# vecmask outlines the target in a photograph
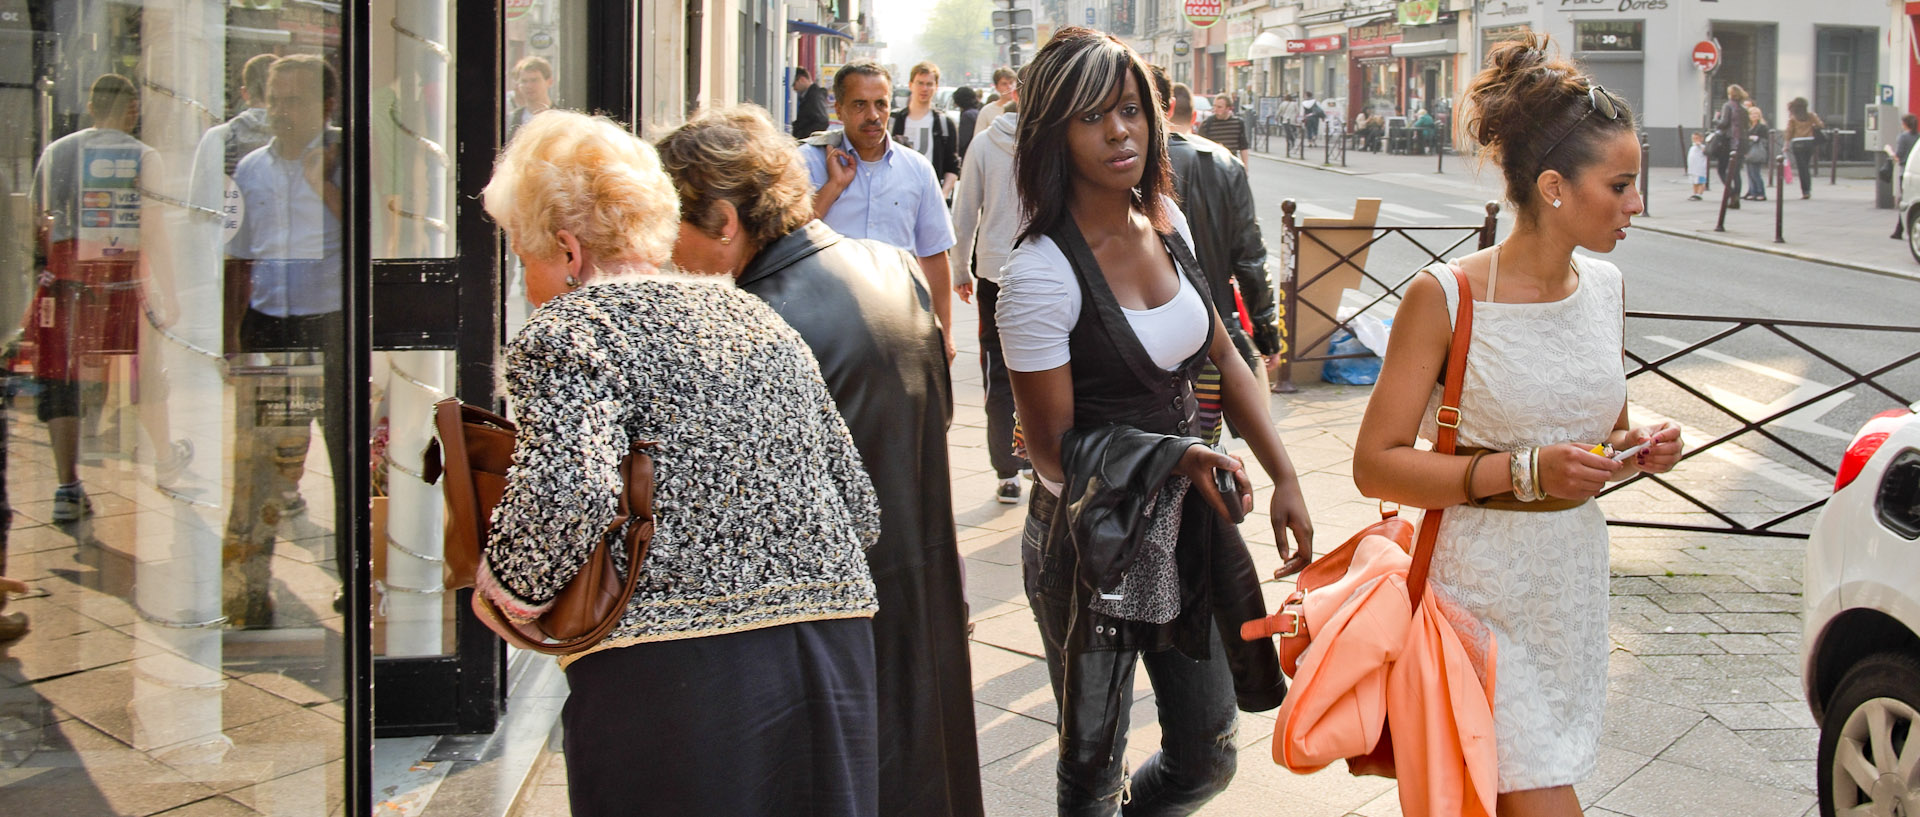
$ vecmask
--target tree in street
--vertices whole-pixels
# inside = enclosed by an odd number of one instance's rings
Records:
[[[941,85],[967,85],[966,72],[973,71],[978,77],[993,64],[996,49],[988,33],[991,23],[991,0],[937,0],[918,39],[925,58],[932,61],[942,69]],[[919,60],[903,60],[903,64],[910,64]]]

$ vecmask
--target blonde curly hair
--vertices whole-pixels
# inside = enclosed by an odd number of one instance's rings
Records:
[[[654,149],[607,117],[553,109],[536,116],[520,128],[497,160],[492,177],[482,194],[484,209],[507,234],[517,251],[532,258],[554,258],[563,251],[555,235],[560,230],[571,231],[586,252],[603,263],[639,261],[660,266],[670,259],[678,233],[679,201]]]
[[[778,130],[760,106],[744,104],[704,112],[657,142],[663,163],[677,189],[685,220],[711,237],[717,237],[725,220],[716,205],[723,200],[734,204],[747,238],[762,247],[804,225],[813,218],[813,185],[792,138]]]

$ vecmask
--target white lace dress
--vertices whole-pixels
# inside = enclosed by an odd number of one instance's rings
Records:
[[[1609,565],[1608,534],[1602,509],[1592,502],[1560,512],[1519,512],[1456,506],[1445,511],[1430,576],[1441,596],[1478,618],[1498,647],[1494,707],[1500,792],[1575,784],[1595,769],[1607,682]],[[1575,256],[1579,285],[1568,299],[1529,304],[1475,302],[1471,343],[1463,387],[1458,445],[1508,451],[1569,442],[1597,445],[1613,428],[1627,396],[1622,361],[1622,296],[1620,271],[1609,262]],[[1457,307],[1458,284],[1445,266],[1429,268],[1445,289],[1450,316]],[[1433,441],[1441,389],[1435,386],[1420,434]]]

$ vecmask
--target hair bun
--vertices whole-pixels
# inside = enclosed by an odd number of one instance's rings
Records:
[[[1511,150],[1537,128],[1538,124],[1558,111],[1568,97],[1582,92],[1585,86],[1578,69],[1573,63],[1550,52],[1551,40],[1544,35],[1533,34],[1496,45],[1488,54],[1488,65],[1471,83],[1466,95],[1469,115],[1465,120],[1468,134],[1481,146],[1501,151]]]

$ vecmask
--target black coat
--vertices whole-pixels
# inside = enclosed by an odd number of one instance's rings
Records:
[[[761,249],[738,278],[737,285],[767,302],[810,345],[878,494],[883,532],[867,555],[881,606],[873,621],[878,689],[880,814],[974,817],[983,813],[960,558],[951,503],[946,432],[951,419],[951,384],[942,335],[931,309],[931,297],[912,255],[882,242],[845,238],[817,219]]]
[[[1236,280],[1254,329],[1254,344],[1263,356],[1280,352],[1274,285],[1266,267],[1267,256],[1246,169],[1228,150],[1214,142],[1177,133],[1168,134],[1168,152],[1177,191],[1194,237],[1194,252],[1212,290],[1214,309],[1224,317],[1231,332],[1238,332],[1232,285]]]
[[[792,134],[797,138],[804,138],[829,127],[826,101],[828,92],[819,85],[815,84],[799,95],[796,104],[796,111],[792,126]]]

